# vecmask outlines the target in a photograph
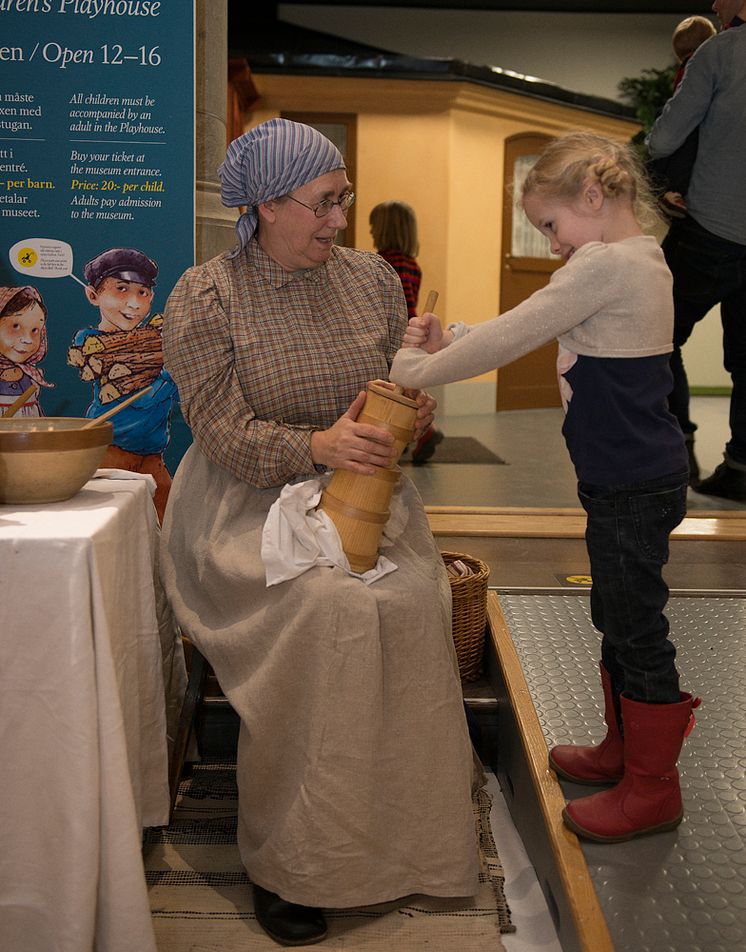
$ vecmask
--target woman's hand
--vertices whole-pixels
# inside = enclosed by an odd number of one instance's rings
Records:
[[[413,400],[418,404],[413,441],[418,440],[433,423],[437,401],[425,391],[401,388],[403,395]],[[376,380],[373,383],[391,390],[396,390],[398,386],[390,381]]]
[[[434,421],[437,402],[433,397],[426,392],[421,390],[412,390],[404,389],[404,395],[416,401],[418,406],[415,429],[413,436],[413,441],[417,441],[432,425]]]
[[[365,402],[367,392],[361,391],[347,410],[329,429],[314,432],[311,437],[311,451],[313,463],[335,469],[345,469],[365,475],[374,475],[377,467],[389,467],[395,456],[394,437],[384,429],[370,424],[358,423],[357,418]]]
[[[402,342],[402,347],[419,347],[429,353],[434,353],[440,350],[443,345],[443,331],[438,317],[431,313],[427,313],[410,318]]]

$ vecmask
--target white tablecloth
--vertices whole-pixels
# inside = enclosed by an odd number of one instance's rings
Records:
[[[154,574],[158,530],[148,482],[141,478],[122,479],[94,478],[70,501],[40,506],[0,506],[0,762],[4,770],[0,796],[0,948],[12,952],[156,952],[141,855],[141,827],[167,823],[169,802],[163,657],[172,669],[166,677],[178,686],[183,683],[183,658],[167,642],[174,630],[159,617]]]

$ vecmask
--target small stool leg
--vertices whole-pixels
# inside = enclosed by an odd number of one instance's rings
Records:
[[[172,818],[184,765],[188,743],[194,726],[197,710],[203,699],[204,687],[208,669],[207,661],[198,649],[192,643],[190,672],[182,706],[169,772],[170,803],[169,822]]]

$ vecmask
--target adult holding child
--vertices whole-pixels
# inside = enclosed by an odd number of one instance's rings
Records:
[[[648,169],[655,189],[660,195],[661,208],[669,218],[682,217],[686,214],[686,205],[682,195],[687,191],[697,151],[699,134],[696,128],[672,155],[649,162]],[[675,92],[685,73],[687,64],[700,45],[716,33],[716,29],[710,20],[703,16],[691,16],[681,20],[674,30],[672,38],[672,46],[679,65],[673,81],[672,92]]]
[[[746,149],[746,127],[742,119],[746,112],[746,2],[742,0],[715,0],[712,7],[725,29],[702,44],[693,55],[675,93],[663,109],[648,138],[649,153],[654,160],[673,155],[696,128],[699,132],[697,152],[684,200],[687,213],[685,218],[674,220],[663,244],[666,260],[673,275],[675,319],[672,364],[674,380],[670,404],[690,445],[692,482],[698,492],[746,503],[746,163],[742,160]],[[724,450],[724,461],[705,479],[698,482],[698,467],[693,449],[696,425],[690,418],[689,387],[681,350],[699,321],[719,303],[723,333],[724,365],[732,380],[729,421],[731,434]]]
[[[164,352],[195,439],[175,475],[163,531],[163,571],[166,590],[179,622],[209,660],[228,699],[241,718],[238,762],[240,855],[254,886],[255,909],[261,926],[280,944],[315,943],[327,933],[322,908],[379,903],[413,893],[465,897],[477,891],[478,863],[471,802],[473,764],[451,636],[449,583],[416,489],[403,475],[395,503],[404,526],[385,552],[398,569],[368,585],[338,567],[317,565],[288,581],[268,588],[261,555],[263,524],[284,487],[336,468],[370,476],[393,460],[392,437],[383,428],[357,421],[369,380],[384,379],[406,328],[406,306],[399,278],[379,256],[333,244],[354,197],[341,153],[313,127],[273,118],[232,142],[220,171],[224,204],[248,208],[237,223],[239,247],[185,273],[171,293],[165,315]],[[417,392],[419,430],[431,424],[434,400]]]
[[[587,514],[586,540],[592,577],[591,608],[592,622],[601,634],[601,675],[606,705],[607,736],[598,747],[558,746],[550,752],[550,764],[560,775],[579,782],[611,785],[611,789],[572,801],[564,810],[565,823],[579,835],[606,843],[676,827],[683,815],[676,763],[697,702],[681,690],[665,609],[669,592],[661,571],[668,556],[669,535],[685,514],[688,469],[682,432],[666,404],[671,385],[670,357],[673,322],[670,275],[656,239],[643,233],[640,219],[654,207],[644,171],[628,147],[593,134],[575,133],[551,142],[525,178],[520,199],[531,223],[549,239],[551,251],[566,261],[546,286],[513,309],[475,328],[456,323],[443,332],[434,314],[410,319],[405,345],[392,364],[391,379],[404,386],[426,386],[470,378],[513,361],[555,337],[559,340],[558,373],[566,413],[563,432],[577,474],[579,498]]]

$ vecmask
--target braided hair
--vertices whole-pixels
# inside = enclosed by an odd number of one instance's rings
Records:
[[[596,134],[585,132],[573,132],[551,141],[526,176],[521,189],[522,201],[530,194],[538,194],[551,201],[572,202],[589,183],[598,182],[605,197],[613,199],[627,199],[632,204],[633,210],[640,224],[654,224],[658,219],[655,201],[644,169],[636,154],[630,146]]]

